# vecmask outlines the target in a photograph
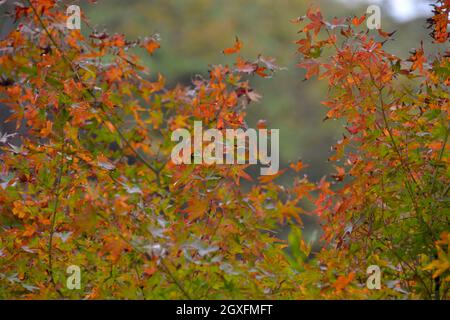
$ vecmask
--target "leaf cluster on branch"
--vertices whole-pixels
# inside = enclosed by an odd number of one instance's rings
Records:
[[[394,36],[380,30],[376,35],[362,30],[363,17],[325,21],[319,9],[312,8],[294,23],[302,24],[298,49],[307,80],[315,76],[328,82],[327,118],[345,119],[348,131],[333,149],[336,174],[315,184],[298,174],[304,167],[302,162],[290,165],[296,176],[289,187],[273,182],[279,176],[261,177],[248,191],[240,186],[242,179],[252,180],[245,165],[174,165],[170,160],[171,132],[179,128],[192,129],[194,120],[220,130],[246,128],[246,108],[260,98],[250,84],[251,76],[267,78],[279,69],[273,58],[260,56],[251,61],[239,56],[243,44],[237,37],[234,46],[222,52],[237,55],[234,66],[211,66],[207,77],[197,76],[189,86],[166,87],[163,75],[152,75],[132,52],[134,48],[143,48],[151,54],[160,47],[156,34],[142,40],[129,41],[122,35],[91,30],[90,35],[65,28],[65,8],[55,0],[31,0],[15,5],[16,28],[0,43],[0,102],[10,110],[10,121],[27,130],[18,146],[9,142],[9,134],[0,135],[0,298],[60,298],[211,299],[392,298],[447,298],[449,285],[449,176],[448,139],[450,63],[448,51],[429,59],[422,45],[405,60],[386,52],[382,46]],[[301,235],[301,214],[319,214],[324,230],[323,249],[313,254]],[[438,1],[435,17],[430,22],[436,42],[447,44],[449,1]],[[366,268],[373,263],[383,268],[383,288],[379,292],[366,289]],[[82,289],[70,291],[65,284],[67,266],[78,265],[82,271]],[[287,243],[276,234],[280,224],[290,224],[291,230]]]

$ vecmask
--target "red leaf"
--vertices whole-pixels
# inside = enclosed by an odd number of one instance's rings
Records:
[[[142,46],[147,50],[149,54],[153,54],[153,53],[156,49],[160,48],[160,44],[155,40],[152,38],[150,38],[145,41]]]

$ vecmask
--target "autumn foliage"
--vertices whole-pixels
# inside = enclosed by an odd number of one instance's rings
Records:
[[[89,36],[65,28],[65,8],[53,0],[31,0],[15,7],[16,28],[0,43],[0,103],[11,112],[9,120],[25,130],[19,146],[8,142],[8,135],[0,136],[0,298],[51,299],[61,298],[202,299],[277,299],[448,298],[450,267],[448,134],[450,66],[447,29],[450,1],[437,1],[434,18],[429,20],[434,42],[442,44],[442,52],[430,57],[422,44],[404,60],[384,50],[384,45],[395,35],[381,30],[367,32],[362,16],[326,21],[319,9],[312,6],[304,16],[292,21],[300,30],[298,41],[299,67],[306,69],[305,79],[316,77],[328,84],[327,119],[344,119],[347,131],[334,147],[335,174],[314,184],[302,175],[302,161],[280,171],[292,170],[295,176],[289,187],[276,184],[277,175],[252,179],[245,165],[174,165],[170,160],[172,130],[192,127],[195,119],[212,128],[245,128],[246,107],[261,98],[249,84],[252,77],[267,77],[280,70],[273,58],[261,56],[248,60],[239,55],[244,42],[237,38],[223,53],[237,56],[234,66],[211,66],[207,76],[195,78],[190,86],[166,87],[163,75],[156,75],[142,66],[132,50],[141,48],[151,54],[160,47],[156,36],[130,41],[122,35],[91,30]],[[301,235],[301,215],[319,215],[324,232],[321,251],[313,254]],[[382,290],[370,290],[366,288],[367,266],[377,264],[383,271]],[[77,264],[82,269],[82,289],[70,291],[66,286],[66,267]],[[287,243],[276,236],[280,223],[292,226]],[[242,188],[242,179],[253,181],[251,189]]]

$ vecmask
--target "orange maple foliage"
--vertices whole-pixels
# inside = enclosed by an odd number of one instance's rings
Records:
[[[447,298],[449,289],[448,236],[449,147],[448,141],[450,62],[447,52],[428,58],[424,46],[404,60],[385,51],[384,44],[392,39],[393,33],[362,31],[364,16],[326,21],[318,8],[312,8],[299,20],[301,39],[296,42],[306,78],[320,77],[329,87],[327,118],[345,120],[347,132],[334,148],[335,175],[315,183],[299,176],[305,165],[300,161],[290,166],[295,176],[289,187],[274,182],[287,168],[275,175],[253,180],[245,165],[176,165],[170,161],[172,131],[181,127],[192,131],[194,120],[220,130],[246,128],[245,109],[261,97],[250,84],[251,76],[267,77],[280,69],[272,58],[260,56],[251,61],[239,56],[232,66],[211,66],[207,77],[196,77],[190,86],[166,87],[163,75],[151,75],[130,49],[141,46],[151,54],[160,47],[156,36],[130,42],[123,35],[93,32],[88,37],[61,27],[66,19],[63,4],[53,0],[28,0],[25,5],[15,4],[16,27],[0,44],[0,102],[10,110],[11,120],[24,130],[19,146],[11,144],[8,135],[0,135],[0,298],[56,298],[208,299],[392,298]],[[315,253],[301,235],[301,214],[318,214],[323,228],[323,247]],[[432,23],[436,42],[449,41],[443,26],[448,14],[449,1],[438,1]],[[386,268],[383,290],[371,291],[365,287],[366,269],[372,263]],[[69,290],[65,285],[68,265],[79,265],[83,273],[81,290]],[[292,227],[287,242],[276,236],[280,223]],[[243,44],[237,37],[234,46],[223,51],[226,55],[240,53]],[[249,188],[241,188],[242,179],[254,181]]]

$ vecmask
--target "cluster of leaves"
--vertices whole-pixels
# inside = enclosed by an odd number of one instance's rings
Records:
[[[238,58],[234,66],[212,66],[207,78],[197,77],[190,87],[165,88],[162,75],[149,82],[146,70],[130,52],[132,47],[142,47],[152,54],[159,46],[156,36],[138,41],[127,41],[122,35],[93,32],[87,37],[65,28],[65,10],[50,1],[30,1],[25,5],[16,7],[16,16],[20,24],[0,45],[5,53],[0,58],[3,79],[9,79],[1,88],[2,100],[11,110],[10,120],[28,128],[19,147],[3,141],[1,161],[2,180],[1,205],[1,296],[35,298],[210,298],[279,297],[282,283],[289,283],[281,295],[295,294],[297,282],[286,280],[294,275],[283,252],[285,245],[274,234],[278,224],[299,214],[301,208],[294,206],[307,192],[289,194],[266,178],[261,185],[244,194],[239,185],[242,178],[250,179],[243,166],[174,165],[169,159],[172,147],[171,132],[179,128],[191,128],[194,120],[201,120],[205,126],[220,128],[244,128],[245,107],[259,98],[244,78],[254,73],[265,78],[277,69],[273,59],[261,56],[251,62]],[[66,267],[77,264],[82,269],[82,290],[66,289]],[[242,43],[237,39],[234,47],[224,50],[225,54],[237,53]],[[306,181],[297,181],[297,188],[315,188]]]
[[[120,34],[92,31],[89,36],[65,28],[65,9],[55,0],[29,0],[23,4],[16,3],[17,27],[0,44],[0,102],[8,106],[13,122],[27,130],[18,146],[8,142],[10,134],[0,135],[0,298],[137,298],[154,299],[177,298],[359,298],[379,296],[445,297],[448,289],[448,156],[447,152],[449,60],[447,55],[428,62],[422,47],[414,53],[408,63],[383,51],[383,43],[392,36],[380,31],[380,40],[353,29],[365,19],[326,22],[317,9],[310,9],[306,17],[311,22],[302,29],[305,37],[298,42],[307,79],[316,74],[330,82],[329,118],[345,118],[349,133],[338,143],[333,161],[341,162],[333,179],[346,185],[335,188],[324,179],[317,185],[297,176],[289,189],[273,182],[277,175],[262,178],[246,192],[240,185],[241,179],[251,179],[244,165],[175,165],[170,161],[171,133],[178,128],[192,129],[194,119],[217,129],[245,128],[245,109],[260,97],[251,87],[248,78],[252,76],[268,77],[279,69],[272,58],[260,56],[252,62],[238,56],[233,66],[211,66],[208,77],[197,76],[190,86],[165,87],[163,75],[152,78],[131,51],[140,47],[152,54],[159,46],[157,35],[131,42]],[[311,258],[311,246],[302,240],[300,214],[305,213],[300,203],[315,202],[315,212],[323,218],[326,244],[315,257]],[[371,263],[385,268],[392,285],[378,293],[365,288],[365,269]],[[82,289],[70,291],[66,286],[66,267],[77,264],[82,269]],[[292,224],[288,255],[276,231],[280,223]],[[234,46],[224,50],[224,54],[238,54],[243,44],[237,38]],[[435,37],[443,40],[441,19]],[[297,173],[304,165],[300,162],[290,167]]]
[[[450,52],[442,52],[431,59],[427,58],[423,45],[412,53],[408,59],[402,59],[384,50],[385,43],[392,40],[393,33],[387,33],[381,30],[375,36],[357,27],[363,24],[365,16],[351,19],[336,19],[330,22],[325,21],[318,9],[311,8],[305,17],[297,19],[297,23],[307,20],[301,30],[303,36],[297,43],[302,60],[299,66],[306,69],[306,79],[316,76],[328,82],[330,98],[323,103],[328,108],[327,119],[345,119],[347,132],[335,147],[335,155],[330,159],[336,163],[335,180],[344,182],[336,191],[326,185],[319,199],[318,210],[324,220],[325,236],[328,241],[348,252],[345,258],[352,257],[347,272],[355,272],[371,263],[383,267],[384,279],[394,291],[410,293],[415,297],[440,299],[448,296],[449,284],[448,236],[449,226],[449,156],[448,152],[449,116]],[[435,6],[437,16],[431,19],[435,42],[448,45],[447,29],[450,6],[450,1],[440,1]]]

